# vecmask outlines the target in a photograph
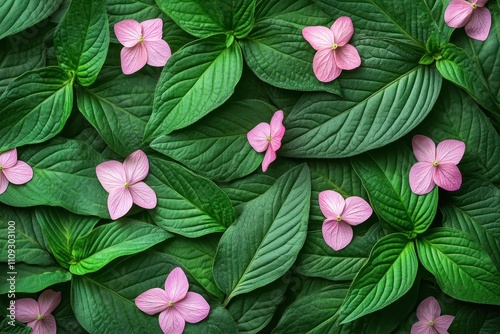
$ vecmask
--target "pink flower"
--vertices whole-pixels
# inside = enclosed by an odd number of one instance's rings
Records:
[[[172,54],[169,46],[162,38],[162,33],[163,23],[161,19],[154,19],[145,21],[140,23],[131,19],[126,19],[115,24],[114,27],[115,34],[119,41],[124,47],[121,52],[121,66],[124,74],[131,74],[141,69],[146,63],[152,66],[163,67]]]
[[[142,311],[150,315],[160,313],[159,318],[159,324],[164,334],[179,334],[183,332],[185,326],[185,322],[192,323],[197,323],[206,318],[210,310],[210,306],[200,294],[193,292],[188,292],[189,284],[185,274],[181,268],[177,267],[167,276],[164,289],[154,288],[146,291],[138,296],[135,300],[136,306]]]
[[[55,319],[52,313],[60,303],[61,299],[61,292],[54,292],[51,288],[41,293],[38,299],[38,302],[31,298],[24,298],[15,301],[15,314],[16,320],[25,323],[32,328],[32,334],[55,334],[57,329]]]
[[[465,144],[457,140],[444,140],[438,144],[437,149],[433,141],[428,137],[421,135],[415,135],[412,140],[413,150],[418,162],[412,166],[409,176],[409,180],[411,189],[415,194],[422,195],[430,192],[436,184],[440,187],[448,191],[454,191],[460,188],[462,181],[462,177],[460,171],[456,165],[459,163],[465,152]]]
[[[330,29],[322,26],[305,27],[302,31],[303,36],[311,45],[317,51],[313,60],[313,70],[318,80],[324,82],[329,82],[334,80],[340,75],[342,70],[351,70],[361,66],[361,59],[355,47],[348,43],[354,33],[354,29],[352,21],[349,17],[343,16],[335,21]]]
[[[271,120],[270,124],[264,122],[260,123],[247,133],[247,138],[251,146],[258,152],[266,151],[262,164],[262,170],[265,172],[272,161],[273,162],[276,158],[276,152],[281,146],[281,141],[285,132],[285,128],[282,123],[284,115],[282,110],[277,110],[274,114]]]
[[[360,197],[354,196],[344,199],[338,192],[327,190],[319,193],[319,203],[321,211],[326,218],[323,223],[322,230],[323,237],[328,245],[336,251],[343,249],[352,241],[353,235],[353,230],[351,226],[356,226],[367,220],[371,216],[373,211],[371,207],[365,200]]]
[[[440,306],[438,302],[434,297],[430,296],[422,301],[419,305],[416,312],[419,321],[412,326],[411,330],[411,334],[448,334],[448,329],[453,321],[455,317],[454,316],[446,315],[440,316],[441,312]]]
[[[473,0],[470,2],[463,0],[452,0],[445,12],[444,17],[447,25],[453,28],[460,28],[464,26],[466,34],[470,37],[477,40],[484,41],[488,37],[491,26],[491,14],[489,10],[484,7],[488,0]]]
[[[33,170],[29,165],[22,161],[18,161],[17,156],[17,149],[11,149],[13,150],[6,151],[0,154],[0,194],[4,193],[8,186],[9,182],[17,185],[24,184],[31,180],[33,177]]]
[[[110,215],[113,220],[117,219],[125,215],[130,209],[133,203],[139,206],[147,209],[151,209],[155,207],[157,203],[157,198],[155,192],[145,183],[140,181],[146,178],[149,171],[149,163],[147,157],[143,151],[137,150],[128,156],[123,163],[113,160],[99,164],[96,168],[96,173],[99,180],[104,189],[109,193],[108,202],[108,208]]]

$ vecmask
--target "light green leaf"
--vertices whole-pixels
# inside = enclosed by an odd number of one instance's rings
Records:
[[[69,281],[71,280],[71,273],[58,266],[52,265],[31,265],[24,263],[20,263],[16,265],[15,286],[15,293],[33,293],[41,291],[52,285]],[[10,286],[6,284],[2,284],[2,288],[0,288],[0,294],[6,294],[9,290]],[[7,278],[9,278],[9,274],[7,272]]]

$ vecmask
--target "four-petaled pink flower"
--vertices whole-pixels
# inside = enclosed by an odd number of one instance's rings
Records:
[[[491,14],[489,10],[484,7],[488,0],[473,0],[470,2],[463,0],[452,0],[445,11],[444,18],[447,25],[453,28],[460,28],[464,26],[466,34],[470,37],[477,40],[483,41],[487,39],[491,26]]]
[[[56,292],[50,289],[48,289],[41,293],[38,299],[38,302],[31,298],[25,298],[14,301],[16,310],[15,315],[17,321],[25,323],[32,328],[32,334],[55,334],[57,329],[56,326],[56,321],[52,313],[60,303],[61,299],[61,292]]]
[[[453,321],[455,317],[454,316],[446,315],[441,316],[441,310],[440,306],[438,302],[434,297],[430,296],[422,301],[417,308],[416,314],[419,321],[414,324],[411,329],[411,334],[448,334],[448,329]]]
[[[162,34],[163,24],[162,20],[158,18],[145,21],[140,23],[131,19],[127,19],[119,22],[114,25],[115,36],[124,47],[121,51],[121,66],[124,74],[131,74],[141,69],[146,63],[152,66],[163,67],[171,55],[171,50],[167,42],[162,39]]]
[[[460,141],[451,139],[440,142],[437,147],[433,141],[428,137],[421,135],[415,135],[412,140],[413,151],[418,162],[412,166],[409,175],[409,180],[411,189],[415,194],[422,195],[429,193],[436,184],[440,187],[448,191],[454,191],[460,188],[462,181],[462,177],[460,171],[456,165],[459,163],[465,152],[465,144]]]
[[[155,207],[157,203],[157,198],[155,192],[145,183],[140,181],[146,178],[149,171],[149,163],[147,157],[143,151],[137,150],[128,156],[125,160],[123,164],[115,160],[107,161],[96,166],[96,173],[99,180],[104,189],[109,193],[108,202],[108,208],[110,215],[113,220],[117,219],[125,215],[130,209],[134,203],[139,206],[147,209],[151,209]]]
[[[277,110],[274,114],[269,124],[264,122],[260,123],[247,133],[247,138],[251,146],[258,152],[266,151],[262,164],[262,170],[265,172],[272,161],[273,162],[276,158],[276,152],[281,146],[281,141],[285,132],[285,128],[282,123],[284,115],[282,110]]]
[[[4,193],[8,186],[9,182],[17,185],[24,184],[31,180],[33,177],[33,170],[29,165],[22,161],[18,161],[17,154],[17,149],[11,149],[13,150],[6,151],[0,154],[0,194]]]
[[[370,205],[363,199],[357,196],[352,196],[345,199],[337,192],[329,190],[319,192],[319,205],[322,212],[326,218],[323,223],[322,230],[323,237],[328,245],[336,251],[343,249],[352,241],[353,235],[353,230],[351,226],[358,225],[365,221],[371,216],[373,211]]]
[[[324,82],[329,82],[334,80],[340,75],[342,70],[351,70],[361,66],[361,59],[355,47],[348,43],[354,33],[354,29],[352,21],[349,17],[343,16],[337,19],[333,24],[330,29],[322,26],[313,26],[304,28],[302,31],[303,36],[311,45],[317,51],[313,60],[313,71],[318,80]]]
[[[158,288],[154,288],[146,291],[138,296],[135,300],[136,306],[142,311],[150,315],[160,313],[159,318],[159,324],[164,334],[179,334],[183,332],[185,326],[185,322],[192,323],[197,323],[206,318],[210,310],[210,306],[200,294],[193,292],[188,292],[189,284],[186,276],[182,269],[177,267],[167,276],[164,289]]]

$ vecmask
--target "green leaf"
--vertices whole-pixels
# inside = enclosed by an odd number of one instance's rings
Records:
[[[190,127],[156,139],[152,142],[151,147],[161,153],[176,160],[204,176],[219,181],[228,181],[248,175],[260,166],[264,155],[255,151],[248,142],[247,133],[261,122],[268,122],[277,108],[257,100],[246,100],[239,102],[231,102],[224,105],[206,117]]]
[[[469,334],[494,333],[500,328],[500,310],[497,308],[493,308],[490,306],[485,307],[485,306],[474,304],[465,304],[455,313],[455,317],[449,329],[450,333],[458,333],[466,331]]]
[[[214,183],[191,172],[178,164],[155,157],[150,156],[150,173],[146,181],[157,194],[158,203],[155,209],[148,211],[155,223],[168,231],[192,238],[215,232],[223,232],[235,220],[235,212],[228,198]]]
[[[32,328],[27,326],[26,324],[19,322],[14,320],[14,326],[11,325],[11,319],[6,317],[0,322],[0,333],[5,334],[3,333],[14,334],[29,334],[32,332]]]
[[[381,309],[394,302],[408,292],[413,284],[416,277],[418,266],[418,262],[414,244],[403,234],[398,233],[385,236],[377,242],[373,249],[367,262],[359,272],[354,280],[342,305],[341,312],[342,323],[347,323],[368,314]]]
[[[442,291],[454,298],[469,302],[500,305],[500,274],[483,248],[476,242],[472,236],[464,232],[447,228],[436,228],[417,239],[417,248],[420,260],[426,269],[434,275]]]
[[[38,143],[48,140],[61,131],[71,112],[73,102],[72,79],[64,70],[58,67],[48,67],[27,72],[11,82],[0,99],[1,108],[0,113],[0,152],[24,145]]]
[[[83,86],[89,86],[95,81],[100,70],[104,63],[108,51],[109,39],[108,22],[104,0],[95,0],[91,1],[83,0],[72,0],[69,8],[54,32],[54,46],[57,59],[61,67],[69,71],[75,71],[78,82]]]
[[[271,18],[283,20],[296,26],[301,29],[307,26],[311,26],[326,25],[332,22],[332,17],[328,15],[320,8],[316,2],[312,2],[308,0],[284,1],[279,0],[270,0],[266,1],[259,1],[256,6],[255,14],[257,22],[266,18]]]
[[[20,263],[16,265],[15,286],[15,293],[33,293],[41,291],[52,285],[69,281],[71,280],[71,274],[58,266],[52,265],[31,265],[24,263]],[[2,288],[0,288],[0,294],[4,294],[8,292],[10,287],[6,284],[2,284]],[[7,272],[7,279],[10,276]]]
[[[425,232],[432,222],[437,211],[438,199],[438,191],[436,186],[428,195],[417,195],[412,192],[409,183],[409,173],[412,166],[416,161],[411,150],[403,144],[399,143],[392,145],[390,149],[384,148],[353,159],[353,165],[369,195],[371,204],[374,210],[382,220],[393,228],[410,235],[415,233],[419,234]]]
[[[16,33],[36,24],[46,18],[58,8],[62,1],[62,0],[30,1],[4,0],[0,5],[0,39]]]
[[[310,191],[310,172],[305,164],[292,169],[281,177],[266,193],[246,205],[237,220],[221,238],[214,263],[214,277],[217,284],[227,295],[225,305],[235,296],[252,291],[273,281],[284,274],[293,264],[306,238]],[[234,256],[237,251],[238,257]]]
[[[237,42],[226,47],[226,36],[220,35],[196,41],[186,46],[174,54],[169,60],[165,66],[156,89],[152,116],[146,127],[145,139],[149,140],[187,126],[195,122],[220,105],[230,97],[242,73],[243,62],[241,52]]]

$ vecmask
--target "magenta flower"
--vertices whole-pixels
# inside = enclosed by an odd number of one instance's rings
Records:
[[[465,152],[465,144],[457,140],[445,140],[439,143],[437,149],[431,138],[421,135],[415,135],[412,140],[413,151],[418,162],[412,166],[409,176],[409,180],[411,189],[415,194],[422,195],[429,193],[436,184],[440,187],[448,191],[454,191],[460,188],[462,181],[462,177],[460,171],[456,165],[459,163]]]
[[[185,326],[185,322],[192,323],[198,323],[207,317],[210,310],[210,306],[200,294],[193,292],[188,292],[189,284],[185,274],[181,268],[177,267],[167,276],[164,289],[154,288],[146,291],[138,296],[135,300],[136,306],[142,311],[150,315],[160,313],[159,318],[159,324],[164,334],[179,334],[183,332]]]
[[[115,24],[114,27],[115,34],[119,41],[124,47],[121,52],[121,66],[124,74],[131,74],[141,69],[146,63],[152,66],[163,67],[171,55],[171,50],[167,42],[162,39],[162,35],[163,23],[161,19],[152,19],[140,23],[131,19],[126,19]]]
[[[455,317],[454,316],[446,315],[441,316],[441,310],[440,306],[438,302],[434,297],[430,296],[422,301],[417,308],[416,314],[419,321],[412,326],[411,330],[411,334],[448,334],[448,329],[453,321]]]
[[[474,39],[482,41],[487,40],[491,26],[491,14],[489,10],[484,7],[488,0],[473,0],[470,2],[463,0],[452,0],[445,12],[444,17],[447,25],[453,28],[460,28],[465,26],[465,31],[468,36]]]
[[[322,212],[326,218],[323,223],[322,230],[323,238],[328,245],[336,251],[343,249],[352,241],[353,235],[353,230],[351,226],[356,226],[367,220],[371,216],[373,211],[371,207],[365,200],[360,197],[356,196],[349,197],[345,200],[338,192],[327,190],[319,193],[319,205]]]
[[[342,70],[351,70],[361,66],[361,59],[355,47],[351,44],[347,44],[353,35],[354,31],[352,20],[349,17],[343,16],[337,19],[333,24],[330,29],[322,26],[305,27],[302,31],[303,36],[311,45],[317,51],[313,60],[313,71],[318,80],[324,82],[329,82],[334,80],[340,75]]]
[[[17,185],[24,184],[30,181],[33,177],[33,170],[29,165],[22,161],[18,161],[17,154],[17,149],[11,149],[13,150],[6,151],[0,154],[0,194],[4,193],[8,186],[9,182]]]
[[[284,115],[282,110],[277,110],[274,114],[271,120],[270,124],[264,122],[260,123],[247,133],[247,138],[251,146],[258,152],[266,151],[262,164],[262,169],[264,173],[272,161],[273,162],[276,158],[276,152],[281,146],[281,141],[286,130],[282,123]]]
[[[143,208],[150,209],[154,208],[157,203],[157,198],[155,192],[145,183],[140,181],[144,180],[149,172],[149,163],[147,157],[143,151],[137,150],[128,156],[125,160],[123,164],[115,160],[107,161],[96,166],[96,173],[99,180],[104,189],[109,193],[108,202],[108,208],[110,215],[113,220],[117,219],[125,215],[130,209],[133,203]]]
[[[41,293],[38,299],[38,302],[31,298],[24,298],[15,301],[15,316],[17,321],[25,323],[32,328],[32,334],[55,334],[57,329],[56,326],[56,321],[54,317],[51,313],[57,308],[61,301],[61,292],[56,292],[50,289],[48,289]]]

